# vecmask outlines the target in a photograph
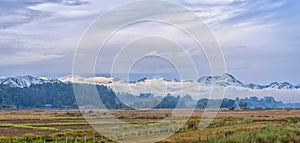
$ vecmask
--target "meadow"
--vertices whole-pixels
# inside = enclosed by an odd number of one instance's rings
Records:
[[[79,142],[138,142],[142,140],[146,142],[152,142],[161,137],[169,134],[169,137],[159,142],[170,142],[174,143],[183,142],[234,143],[244,142],[255,143],[273,143],[277,142],[290,143],[296,143],[300,142],[300,110],[241,110],[237,111],[221,110],[216,116],[208,127],[202,130],[197,126],[201,121],[201,117],[204,111],[202,110],[196,110],[190,119],[181,127],[171,126],[175,128],[167,128],[172,124],[180,123],[180,120],[166,122],[165,126],[158,130],[146,128],[145,131],[137,133],[126,131],[122,134],[114,135],[110,137],[101,136],[94,128],[98,126],[105,127],[115,127],[117,130],[120,125],[118,123],[110,122],[111,118],[117,117],[120,120],[133,125],[140,126],[151,124],[172,116],[171,110],[166,110],[161,109],[157,110],[144,110],[140,111],[128,110],[111,110],[109,115],[103,111],[96,111],[88,110],[84,113],[95,119],[102,119],[101,121],[93,122],[92,126],[89,124],[78,110],[33,110],[11,111],[0,111],[0,142],[3,143],[9,142],[13,143],[26,142]],[[184,109],[183,114],[184,117]]]

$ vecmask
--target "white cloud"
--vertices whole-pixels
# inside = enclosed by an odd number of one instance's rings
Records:
[[[73,18],[71,19],[82,18],[92,16],[100,12],[94,9],[89,9],[84,7],[86,6],[81,7],[77,6],[76,7],[68,5],[63,5],[55,3],[43,3],[41,4],[36,5],[32,6],[30,6],[27,8],[34,10],[45,12],[52,13],[52,16],[56,17],[67,18]]]
[[[0,10],[1,14],[0,19],[0,44],[1,56],[7,53],[11,54],[5,62],[1,62],[1,66],[8,65],[35,64],[39,60],[43,61],[46,60],[51,61],[60,60],[65,57],[73,57],[65,55],[72,55],[77,44],[85,30],[94,19],[97,16],[110,9],[127,2],[126,0],[106,1],[79,1],[75,0],[71,1],[58,1],[10,1],[14,4],[3,3],[0,2]],[[230,71],[239,73],[241,68],[249,67],[246,70],[253,72],[261,70],[265,72],[264,67],[271,65],[276,56],[290,57],[289,54],[294,53],[292,47],[294,48],[299,45],[290,33],[286,34],[281,33],[279,29],[285,29],[283,25],[284,19],[276,19],[280,13],[279,9],[289,2],[284,0],[276,1],[267,0],[261,1],[239,0],[206,0],[202,1],[194,0],[172,0],[192,10],[205,21],[215,34],[224,50],[226,60]],[[199,62],[198,68],[206,64],[201,62],[205,60],[205,55],[198,55],[204,52],[195,50],[186,37],[182,34],[177,34],[174,29],[167,26],[146,24],[142,24],[133,28],[122,31],[120,35],[131,37],[139,36],[139,32],[146,31],[159,35],[162,33],[173,39],[179,39],[190,47],[185,48],[187,51],[198,56],[192,57]],[[119,15],[125,17],[127,14],[141,12],[136,9],[130,9]],[[285,62],[293,63],[298,60],[293,54],[293,61],[286,60]],[[110,62],[103,61],[103,67],[109,67]],[[299,29],[297,25],[293,23],[291,25],[295,29]],[[119,42],[111,44],[111,47],[118,46]],[[178,18],[177,16],[179,12],[174,12],[174,18]],[[110,30],[109,25],[103,29]],[[12,7],[18,3],[20,7]],[[188,25],[191,21],[183,21]],[[111,49],[110,54],[116,52]],[[278,64],[278,68],[270,69],[275,70],[280,69]],[[282,36],[288,37],[283,40]],[[44,58],[47,54],[49,58]],[[120,40],[126,41],[126,38]],[[73,59],[64,59],[70,61]],[[60,71],[52,71],[54,73]]]
[[[203,0],[199,1],[195,0],[186,0],[183,2],[185,2],[192,5],[203,4],[219,4],[217,5],[224,4],[229,4],[237,0]]]

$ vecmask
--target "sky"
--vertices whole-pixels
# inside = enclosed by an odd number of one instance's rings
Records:
[[[226,65],[226,71],[245,83],[250,83],[267,84],[276,81],[282,82],[286,81],[295,84],[300,84],[300,68],[299,64],[300,58],[299,54],[300,52],[300,1],[296,0],[265,0],[261,1],[245,0],[170,0],[170,1],[186,8],[198,15],[209,28],[214,35],[222,49]],[[52,77],[58,77],[72,74],[72,70],[74,54],[82,36],[93,22],[100,16],[104,14],[108,11],[129,2],[128,0],[115,0],[113,1],[101,0],[28,0],[24,1],[14,0],[0,0],[0,77],[28,75]],[[210,74],[209,64],[203,51],[190,48],[194,46],[185,35],[171,26],[153,22],[136,24],[118,32],[108,44],[109,50],[106,50],[104,55],[97,63],[96,69],[97,73],[109,73],[112,66],[113,61],[112,57],[120,51],[120,43],[123,43],[135,37],[146,35],[163,35],[185,43],[185,50],[192,55],[192,58],[199,71],[199,76]],[[162,59],[155,59],[148,57],[137,62],[132,69],[134,73],[157,72],[165,73],[172,72],[177,73],[171,63]],[[126,14],[135,13],[139,13],[143,14],[143,10],[137,7],[132,9],[124,9],[122,16],[126,18]],[[171,11],[174,16],[181,15],[180,11]],[[174,52],[170,54],[177,55],[183,54]],[[106,29],[109,27],[102,27],[100,28]],[[150,40],[148,45],[152,44]]]

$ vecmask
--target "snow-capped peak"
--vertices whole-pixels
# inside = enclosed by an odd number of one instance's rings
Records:
[[[10,77],[0,78],[0,85],[8,85],[12,87],[20,87],[18,88],[30,87],[32,85],[48,83],[56,83],[61,82],[55,79],[52,79],[38,78],[28,75],[24,76]]]
[[[300,85],[295,86],[287,82],[274,82],[268,85],[246,84],[244,84],[231,75],[226,73],[220,76],[204,76],[197,80],[167,80],[163,78],[159,77],[151,78],[143,78],[139,80],[135,81],[127,82],[116,78],[106,77],[92,77],[86,78],[78,76],[74,76],[72,75],[64,77],[57,79],[53,79],[42,77],[38,78],[28,75],[24,76],[10,77],[4,77],[0,78],[0,85],[8,85],[12,87],[18,87],[22,88],[24,87],[28,87],[32,85],[48,83],[61,83],[59,82],[68,83],[75,83],[92,84],[96,84],[110,86],[116,86],[120,87],[123,85],[131,84],[132,85],[140,86],[144,84],[148,86],[149,83],[153,83],[157,82],[176,86],[183,85],[189,86],[195,84],[199,84],[205,86],[209,86],[213,84],[216,85],[226,87],[239,87],[253,89],[265,89],[269,88],[278,89],[299,89]]]
[[[244,86],[243,83],[238,80],[234,78],[235,77],[227,73],[220,76],[204,76],[199,79],[198,82],[204,84],[214,84],[222,86],[242,86],[242,87]]]
[[[287,82],[275,82],[271,83],[272,84],[265,86],[268,88],[269,86],[269,88],[284,89],[292,89],[297,88],[295,86]]]
[[[104,77],[95,77],[85,78],[77,76],[68,76],[60,78],[58,79],[62,82],[67,83],[78,83],[97,84],[109,86],[114,83],[127,84],[139,84],[137,85],[145,84],[149,84],[149,82],[154,81],[158,81],[168,83],[172,83],[193,84],[197,84],[197,82],[202,85],[207,86],[209,86],[213,84],[216,85],[226,87],[239,87],[253,89],[264,89],[268,88],[279,89],[293,89],[300,88],[300,86],[295,86],[287,82],[275,82],[268,85],[261,85],[250,83],[252,84],[244,84],[235,78],[233,75],[227,73],[220,76],[204,76],[200,78],[200,79],[196,81],[194,80],[167,80],[163,78],[159,77],[149,78],[143,78],[139,80],[135,81],[131,81],[127,82],[116,78]]]

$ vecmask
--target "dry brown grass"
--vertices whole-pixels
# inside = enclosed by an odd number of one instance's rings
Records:
[[[179,139],[182,138],[186,140],[205,139],[208,135],[215,134],[221,134],[225,132],[223,131],[230,130],[236,131],[239,130],[247,130],[256,128],[260,128],[264,127],[268,123],[280,124],[277,120],[284,119],[288,117],[300,117],[300,110],[274,110],[252,111],[229,111],[221,110],[216,116],[217,119],[242,119],[253,120],[256,122],[245,124],[241,124],[222,127],[212,128],[206,129],[202,131],[191,131],[181,132],[176,134],[168,139],[167,141],[181,140]],[[0,124],[10,123],[13,124],[20,124],[33,125],[41,127],[51,127],[55,128],[61,131],[68,129],[79,130],[88,130],[93,128],[89,125],[79,124],[73,124],[76,123],[86,123],[83,117],[79,116],[70,116],[73,115],[78,115],[80,112],[77,110],[73,110],[63,111],[59,110],[33,111],[28,110],[24,111],[0,111]],[[162,119],[166,117],[171,115],[171,110],[144,110],[140,111],[124,110],[112,110],[111,112],[118,117],[123,118],[124,121],[129,122],[141,123],[146,122],[154,122]],[[39,131],[32,129],[26,129],[10,127],[0,127],[0,136],[20,136],[30,133],[40,135],[46,135],[55,133],[55,131]],[[200,118],[204,111],[202,110],[196,110],[191,118]],[[88,111],[84,111],[88,114],[96,114],[99,112],[105,112],[103,111],[95,111],[92,113],[88,113]],[[184,108],[181,113],[183,117],[186,116]],[[54,125],[56,123],[60,123],[63,125]],[[107,118],[106,121],[109,122],[110,118]],[[52,127],[50,124],[54,124]]]

